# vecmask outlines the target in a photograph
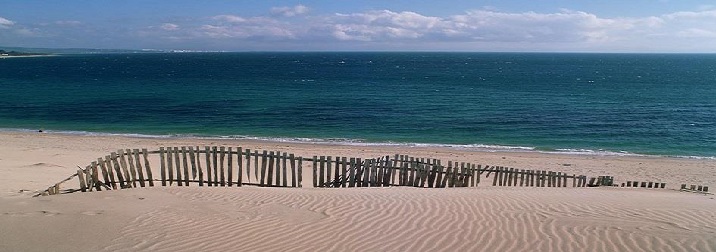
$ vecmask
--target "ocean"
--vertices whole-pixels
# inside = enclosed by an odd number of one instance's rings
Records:
[[[118,134],[148,137],[204,137],[266,139],[278,141],[323,142],[363,145],[441,146],[491,151],[531,151],[610,155],[652,155],[703,158],[716,158],[716,54],[636,54],[353,52],[253,52],[249,53],[148,53],[84,54],[0,59],[0,130],[60,132],[74,134]]]

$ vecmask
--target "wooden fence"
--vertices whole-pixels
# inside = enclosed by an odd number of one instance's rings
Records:
[[[498,166],[485,166],[462,162],[449,161],[443,166],[441,160],[435,159],[418,158],[397,154],[392,158],[388,156],[378,158],[361,160],[360,158],[333,157],[327,156],[313,157],[313,187],[370,187],[405,186],[435,188],[456,187],[476,187],[481,181],[482,174],[486,173],[485,178],[493,175],[493,186],[560,187],[567,187],[570,183],[572,187],[587,187],[586,176],[582,175],[570,175],[561,172],[557,172],[517,169]],[[596,184],[594,180],[589,185],[596,186],[607,180],[600,177]]]
[[[303,158],[292,154],[270,151],[262,151],[238,148],[209,146],[203,148],[188,146],[182,147],[160,147],[158,151],[152,151],[133,149],[119,150],[104,157],[99,158],[83,169],[78,169],[77,173],[45,190],[43,194],[51,195],[60,193],[60,185],[76,177],[79,181],[79,189],[69,191],[95,191],[143,187],[152,187],[158,184],[162,186],[188,186],[193,183],[202,186],[216,186],[227,187],[249,185],[271,187],[302,187],[302,164]],[[153,169],[159,166],[159,180]],[[159,165],[155,165],[158,157]]]
[[[617,186],[611,176],[590,177],[587,181],[587,176],[550,171],[520,169],[449,161],[445,163],[438,159],[418,158],[400,154],[369,159],[323,156],[316,156],[305,158],[284,152],[246,149],[240,147],[210,146],[183,146],[181,147],[162,147],[154,151],[134,149],[119,150],[98,159],[66,179],[50,187],[36,196],[60,194],[62,184],[76,177],[79,181],[79,189],[67,189],[63,192],[112,190],[128,188],[162,186],[189,186],[193,184],[212,187],[239,187],[246,185],[269,187],[302,187],[302,171],[304,162],[311,162],[313,170],[313,187],[332,188],[407,186],[425,188],[476,187],[484,180],[491,180],[493,186],[536,187],[572,187]],[[654,188],[665,188],[665,183],[641,182],[641,187]],[[691,191],[709,192],[707,186],[691,187]],[[626,181],[621,187],[637,187],[638,181]],[[684,184],[681,190],[686,190]]]

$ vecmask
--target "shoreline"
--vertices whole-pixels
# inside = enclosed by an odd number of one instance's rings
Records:
[[[162,135],[157,135],[137,133],[121,133],[99,132],[64,130],[49,130],[39,129],[39,130],[16,128],[0,128],[0,134],[5,133],[51,134],[73,136],[96,136],[123,137],[145,139],[214,140],[257,141],[271,143],[312,144],[344,146],[367,147],[396,147],[419,148],[423,147],[430,148],[434,148],[449,149],[457,151],[467,151],[497,153],[533,153],[566,155],[589,156],[639,157],[673,158],[680,159],[716,160],[716,156],[681,155],[673,154],[662,155],[660,154],[651,154],[635,153],[624,151],[615,151],[599,149],[568,149],[570,148],[542,149],[537,147],[527,146],[496,145],[490,144],[466,144],[432,143],[394,142],[389,141],[383,142],[372,142],[359,139],[333,138],[313,138],[291,137],[264,137],[237,135],[223,136],[182,134]]]

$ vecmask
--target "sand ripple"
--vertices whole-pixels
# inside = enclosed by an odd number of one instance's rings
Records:
[[[706,199],[702,196],[673,193],[656,194],[638,191],[605,189],[515,188],[472,188],[448,190],[429,190],[413,188],[291,189],[290,188],[164,188],[186,202],[178,206],[160,207],[140,215],[122,229],[106,251],[194,251],[198,250],[249,251],[711,251],[716,250],[716,216],[714,200]],[[688,209],[679,208],[679,201],[689,201],[691,206],[704,206]],[[624,195],[634,199],[630,201],[621,200]]]

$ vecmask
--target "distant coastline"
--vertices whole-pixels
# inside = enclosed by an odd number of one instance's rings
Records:
[[[6,58],[25,57],[35,57],[46,56],[50,56],[53,54],[39,53],[22,52],[14,51],[10,51],[0,50],[0,58]]]

